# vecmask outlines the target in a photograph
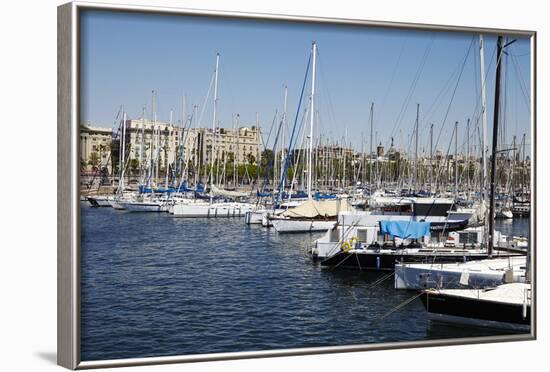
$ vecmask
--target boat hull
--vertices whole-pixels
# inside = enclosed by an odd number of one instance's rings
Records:
[[[111,207],[110,201],[108,197],[94,197],[88,196],[87,199],[89,203],[90,203],[92,207]]]
[[[145,203],[137,202],[119,202],[120,206],[125,210],[129,212],[160,212],[161,210],[161,205],[158,203],[151,203],[143,202]]]
[[[278,233],[292,233],[315,232],[320,232],[329,230],[337,221],[311,220],[280,219],[269,219],[272,225]]]
[[[478,261],[474,261],[464,264],[459,263],[457,264],[396,264],[395,269],[394,285],[396,289],[407,289],[412,290],[432,288],[462,288],[466,287],[475,288],[484,288],[497,286],[509,282],[525,282],[525,270],[526,260],[525,256],[521,256],[502,259],[497,259]]]
[[[446,322],[503,328],[523,330],[528,330],[531,322],[530,315],[530,307],[528,304],[525,309],[523,304],[500,302],[453,296],[445,294],[429,291],[425,291],[420,298],[431,319]]]
[[[341,251],[328,258],[321,261],[322,266],[333,269],[337,268],[346,269],[373,270],[394,270],[396,263],[446,263],[465,262],[475,260],[487,259],[489,255],[485,252],[441,253],[435,254],[432,252],[398,253],[400,252],[390,253],[379,253],[374,250],[361,250],[359,251],[351,251],[345,252]],[[517,256],[517,254],[502,253],[499,257],[510,257]]]
[[[115,200],[110,200],[109,202],[112,208],[116,210],[125,210],[126,208],[119,202]]]
[[[267,213],[267,211],[263,210],[259,211],[247,211],[245,214],[245,223],[250,225],[253,224],[257,224],[261,225],[264,217]]]
[[[173,214],[175,217],[188,218],[219,218],[240,217],[244,217],[247,211],[249,211],[254,207],[251,205],[237,203],[233,204],[208,204],[187,204],[175,205],[173,208]]]

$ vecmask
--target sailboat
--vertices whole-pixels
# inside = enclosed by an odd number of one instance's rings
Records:
[[[526,256],[522,255],[503,258],[495,258],[465,262],[449,263],[432,263],[428,264],[422,263],[400,263],[395,265],[394,286],[397,289],[417,290],[430,288],[447,289],[470,288],[476,289],[481,288],[494,287],[502,284],[514,282],[526,282]]]
[[[175,217],[243,217],[246,212],[253,209],[253,205],[249,203],[239,202],[220,202],[214,201],[216,194],[230,198],[236,198],[244,196],[243,194],[236,192],[218,189],[214,183],[213,169],[214,167],[215,142],[212,146],[210,174],[209,176],[210,184],[209,201],[191,199],[183,200],[177,203],[170,208],[170,213]],[[218,77],[220,53],[216,54],[216,61],[214,75],[214,96],[212,134],[214,137],[216,133],[217,117],[218,87]]]
[[[531,283],[510,283],[487,289],[429,289],[424,291],[421,299],[430,319],[447,323],[454,323],[487,327],[502,328],[529,331],[531,322]]]
[[[447,322],[506,328],[519,329],[529,331],[531,322],[531,284],[529,278],[529,273],[526,267],[525,283],[512,283],[499,285],[493,288],[479,289],[427,289],[422,292],[422,302],[430,318]],[[497,58],[495,84],[495,95],[491,173],[489,229],[489,250],[490,254],[493,247],[495,200],[497,137],[498,139],[501,58],[504,48],[515,41],[510,42],[502,46],[502,36],[497,37]],[[529,255],[526,260],[526,266],[529,262]]]
[[[317,45],[314,40],[311,51],[312,71],[311,83],[310,105],[307,111],[309,112],[309,129],[307,153],[307,200],[294,208],[286,210],[280,213],[268,216],[269,222],[275,229],[279,233],[288,233],[322,231],[328,230],[336,223],[336,219],[340,211],[351,211],[353,208],[347,199],[314,200],[312,188],[313,178],[313,129],[315,118],[315,102]],[[282,171],[280,187],[281,192],[284,185],[286,166]],[[290,142],[292,145],[292,136]]]

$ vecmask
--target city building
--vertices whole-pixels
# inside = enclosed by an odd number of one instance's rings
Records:
[[[261,146],[261,133],[260,128],[253,126],[251,127],[242,127],[234,129],[221,128],[217,128],[215,135],[212,129],[198,128],[192,128],[189,132],[187,156],[195,165],[199,160],[201,165],[211,163],[212,155],[215,162],[232,161],[239,165],[256,164],[260,158]],[[211,151],[214,144],[214,155]]]
[[[113,134],[111,128],[97,127],[92,126],[89,124],[82,124],[80,127],[80,167],[82,172],[89,173],[106,169],[110,175],[112,172],[112,157],[111,155]]]
[[[214,136],[212,129],[198,128],[185,129],[181,127],[157,121],[145,120],[140,118],[127,120],[126,125],[126,144],[128,159],[137,169],[142,166],[146,168],[149,163],[159,164],[160,169],[164,169],[167,164],[172,164],[177,160],[183,159],[194,167],[210,163],[212,156],[212,146],[214,143],[214,161],[221,161],[233,159],[238,164],[253,164],[257,162],[260,156],[261,146],[261,129],[254,126],[235,129],[217,128]]]

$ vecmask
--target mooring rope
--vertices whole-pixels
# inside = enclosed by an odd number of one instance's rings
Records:
[[[330,267],[331,272],[332,271],[342,264],[344,262],[349,258],[354,255],[356,255],[356,253],[349,253],[348,255],[337,264],[333,266]]]
[[[393,271],[388,274],[378,279],[369,285],[366,289],[371,289],[375,287],[383,282],[388,279],[396,273]]]
[[[373,320],[373,324],[376,324],[387,317],[392,314],[396,311],[402,308],[413,301],[424,294],[422,293],[424,292],[420,292],[409,298],[393,308],[389,311],[381,316]]]

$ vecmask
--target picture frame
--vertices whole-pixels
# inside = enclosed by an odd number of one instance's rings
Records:
[[[92,361],[82,361],[80,349],[80,277],[81,273],[80,246],[80,173],[78,156],[80,147],[80,72],[80,17],[83,11],[96,10],[144,14],[162,14],[227,19],[256,20],[323,25],[341,25],[387,29],[436,31],[464,33],[477,33],[529,37],[531,50],[531,132],[532,143],[531,150],[532,162],[536,164],[536,104],[536,32],[532,31],[444,26],[432,24],[413,24],[366,20],[319,18],[313,17],[186,9],[149,6],[98,4],[77,1],[59,6],[58,11],[58,174],[58,229],[57,233],[58,243],[57,251],[58,263],[57,297],[58,311],[58,364],[69,369],[78,369],[206,361],[282,356],[420,347],[526,340],[536,340],[536,249],[531,250],[529,259],[532,270],[533,285],[530,311],[532,323],[529,333],[523,334],[401,342],[280,349],[261,351],[245,351],[207,354],[168,356]],[[536,203],[531,208],[530,235],[530,244],[536,248]],[[531,193],[536,199],[536,166],[531,166]]]

